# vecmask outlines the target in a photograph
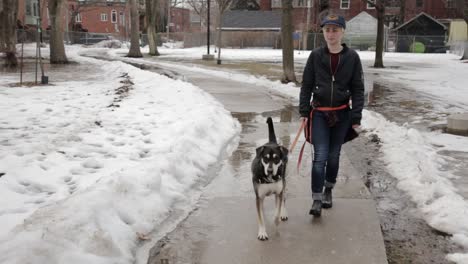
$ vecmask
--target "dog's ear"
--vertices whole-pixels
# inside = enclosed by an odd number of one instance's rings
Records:
[[[282,158],[286,158],[288,154],[289,150],[288,152],[288,149],[283,146],[281,146],[280,149],[282,157]]]
[[[261,156],[262,153],[265,147],[263,146],[259,147],[256,149],[256,154],[257,156]]]

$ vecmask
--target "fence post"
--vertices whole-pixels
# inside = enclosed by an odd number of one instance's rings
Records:
[[[396,40],[394,46],[395,44],[395,52],[398,52],[398,44],[399,36],[398,31],[396,35]]]

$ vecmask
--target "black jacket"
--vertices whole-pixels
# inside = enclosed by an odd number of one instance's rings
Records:
[[[364,82],[361,62],[359,56],[354,50],[350,49],[343,43],[343,49],[340,53],[336,73],[332,77],[329,52],[327,47],[318,48],[312,51],[308,59],[304,72],[302,85],[300,93],[300,99],[299,112],[302,117],[308,117],[311,110],[311,97],[313,93],[313,101],[324,107],[335,107],[349,103],[350,97],[352,100],[352,124],[360,124],[364,102]]]

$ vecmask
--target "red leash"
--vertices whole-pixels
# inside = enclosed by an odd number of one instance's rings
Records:
[[[306,139],[303,144],[300,151],[298,159],[297,167],[298,173],[302,160],[303,153],[306,143],[309,142],[312,144],[312,127],[313,115],[314,111],[318,110],[319,111],[335,111],[344,109],[348,107],[348,104],[346,104],[336,107],[319,107],[313,108],[310,114],[309,121],[309,126],[308,130],[304,130],[305,137]],[[292,144],[290,150],[291,154],[298,140],[299,136],[301,132],[305,127],[307,121],[308,120],[304,119],[298,131],[295,139]],[[309,133],[306,132],[309,131]]]

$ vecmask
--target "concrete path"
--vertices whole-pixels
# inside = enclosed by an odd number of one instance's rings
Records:
[[[311,204],[310,181],[310,145],[306,149],[306,158],[299,175],[295,169],[299,147],[290,156],[287,197],[286,205],[290,219],[276,227],[273,222],[274,206],[274,197],[266,198],[265,209],[267,229],[269,240],[264,242],[257,240],[257,226],[254,194],[251,181],[250,164],[257,146],[266,142],[267,136],[266,116],[273,116],[277,136],[284,145],[289,146],[299,126],[296,107],[290,105],[288,100],[269,91],[265,88],[215,77],[205,76],[188,71],[182,71],[175,66],[172,70],[184,75],[188,81],[210,93],[225,105],[242,124],[243,128],[239,147],[223,166],[218,176],[206,189],[197,209],[171,233],[151,249],[148,264],[171,263],[226,264],[291,263],[382,264],[387,263],[385,249],[375,205],[362,181],[344,153],[342,157],[340,174],[334,194],[334,208],[322,211],[322,218],[315,218],[308,215]]]

